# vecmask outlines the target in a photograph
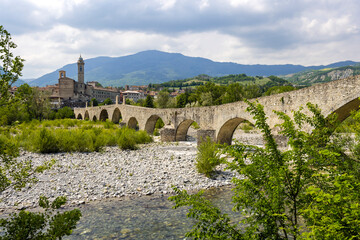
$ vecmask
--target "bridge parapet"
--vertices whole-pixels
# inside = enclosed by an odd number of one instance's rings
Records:
[[[139,129],[152,133],[157,119],[161,118],[165,124],[164,128],[161,132],[161,139],[164,141],[181,141],[186,139],[187,132],[191,124],[195,121],[200,127],[198,131],[198,139],[204,138],[208,136],[217,141],[231,144],[231,140],[234,132],[238,125],[245,120],[254,123],[252,116],[246,110],[247,104],[243,102],[236,102],[217,106],[186,108],[156,109],[121,104],[116,104],[104,106],[80,108],[75,108],[74,111],[77,118],[95,120],[102,120],[109,119],[114,122],[118,121],[123,125],[132,126],[137,125]],[[268,118],[267,121],[271,128],[275,128],[276,125],[281,123],[274,111],[279,111],[284,112],[292,117],[292,112],[306,106],[307,101],[316,104],[321,108],[324,115],[327,116],[334,112],[338,114],[341,121],[350,115],[351,110],[358,109],[360,102],[358,99],[360,96],[360,75],[354,77],[316,85],[295,91],[257,98],[249,101],[257,101],[263,105]],[[309,112],[304,107],[304,112]]]

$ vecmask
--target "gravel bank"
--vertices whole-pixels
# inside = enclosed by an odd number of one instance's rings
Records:
[[[209,179],[195,171],[196,142],[181,142],[177,143],[153,143],[141,146],[140,150],[132,151],[123,151],[116,147],[108,147],[103,153],[74,153],[40,154],[24,152],[20,159],[31,159],[35,165],[56,158],[56,163],[52,168],[37,176],[39,181],[31,186],[25,188],[20,191],[8,190],[1,193],[0,211],[9,210],[13,208],[21,209],[37,206],[39,196],[44,195],[52,199],[58,196],[66,196],[70,205],[82,204],[91,201],[128,196],[155,195],[161,195],[173,192],[171,186],[175,185],[183,189],[190,190],[205,189],[211,187],[218,187],[231,184],[231,179],[236,175],[228,170],[224,170],[224,166],[218,166],[219,173],[215,179]]]

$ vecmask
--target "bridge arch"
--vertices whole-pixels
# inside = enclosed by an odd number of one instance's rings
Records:
[[[153,133],[157,122],[160,118],[162,122],[162,119],[157,115],[151,115],[147,120],[145,126],[145,132],[146,130],[148,134],[153,134]]]
[[[89,120],[90,119],[89,114],[89,113],[86,109],[84,116],[84,120]]]
[[[105,120],[109,118],[108,113],[106,109],[103,109],[100,113],[99,120],[102,121],[107,121]]]
[[[121,121],[122,117],[121,113],[119,109],[120,108],[115,108],[114,112],[113,110],[112,118],[112,122],[117,124]]]
[[[335,106],[338,108],[331,112],[337,114],[338,120],[342,122],[343,121],[351,115],[351,111],[356,110],[358,110],[360,105],[360,101],[359,98],[357,98],[350,101],[345,103],[346,104],[340,103],[339,105],[341,106]]]
[[[176,130],[175,137],[175,141],[186,141],[186,138],[188,130],[192,123],[196,121],[189,119],[186,120],[182,121],[178,126]]]
[[[97,121],[97,118],[95,114],[92,119],[93,121]]]
[[[82,120],[83,119],[81,113],[79,113],[77,117],[77,119]]]
[[[236,117],[225,122],[221,127],[218,133],[217,138],[217,142],[221,144],[227,143],[225,144],[231,145],[233,136],[234,133],[239,124],[246,120],[247,119]]]
[[[129,128],[133,128],[133,129],[137,130],[139,129],[138,124],[138,122],[136,118],[135,117],[131,117],[128,122],[128,126]]]

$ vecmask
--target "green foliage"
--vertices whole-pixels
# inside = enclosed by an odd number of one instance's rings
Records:
[[[135,131],[134,129],[126,128],[122,128],[117,132],[118,138],[117,142],[119,147],[123,150],[134,150],[138,149],[137,143],[138,144],[142,144],[152,142],[152,138],[144,131]]]
[[[343,175],[335,176],[333,183],[330,187],[330,189],[322,189],[319,187],[312,186],[307,189],[307,194],[310,195],[313,200],[303,211],[303,215],[308,222],[309,231],[302,234],[308,239],[360,239],[360,233],[360,185],[359,181],[352,176],[344,173]]]
[[[76,225],[81,215],[80,211],[76,209],[75,210],[54,214],[52,210],[41,213],[31,213],[24,211],[12,214],[12,217],[8,219],[0,219],[0,228],[1,232],[0,239],[60,239],[65,235],[69,235]],[[13,58],[11,50],[17,46],[11,41],[11,35],[0,25],[0,97],[0,112],[7,114],[0,118],[2,124],[9,124],[9,118],[5,109],[25,110],[30,115],[40,113],[40,120],[45,112],[46,100],[40,103],[36,100],[42,99],[36,95],[41,92],[34,92],[29,86],[20,87],[18,92],[13,98],[9,98],[8,91],[10,87],[21,75],[24,60],[19,57]],[[19,154],[18,144],[10,133],[16,134],[18,131],[8,131],[0,134],[0,193],[8,188],[12,188],[18,190],[24,187],[29,183],[33,183],[37,180],[33,175],[37,172],[41,172],[49,168],[54,163],[47,163],[34,169],[31,160],[19,160],[16,158]],[[65,203],[65,199],[61,197],[55,200],[52,205],[52,209],[56,209]],[[10,122],[14,121],[16,125],[19,119],[19,115],[14,118],[16,121],[10,119]],[[25,132],[30,133],[32,126],[28,129],[24,129],[23,134]],[[43,133],[48,139],[52,137],[45,131]],[[26,97],[32,98],[31,103]],[[15,104],[16,108],[12,108]]]
[[[29,123],[22,123],[16,128],[20,130],[16,133],[16,139],[20,146],[28,151],[45,153],[64,152],[82,152],[103,151],[104,147],[109,146],[114,146],[118,145],[118,139],[122,132],[127,132],[126,139],[130,139],[129,143],[139,144],[151,142],[152,138],[144,131],[126,130],[109,121],[93,123],[95,122],[82,121],[75,119],[62,119],[64,120],[42,121],[43,122],[33,121]]]
[[[17,46],[12,40],[10,33],[0,24],[0,97],[1,95],[0,102],[0,106],[7,105],[9,98],[9,94],[8,90],[17,79],[21,76],[21,72],[23,68],[23,63],[24,59],[22,59],[18,56],[14,57],[12,52]]]
[[[184,108],[188,102],[188,95],[187,93],[183,93],[179,95],[176,98],[176,107],[179,108]]]
[[[198,172],[204,174],[208,177],[211,177],[214,173],[215,168],[222,162],[218,150],[216,143],[211,141],[212,140],[208,137],[207,136],[206,141],[204,141],[198,146],[198,150],[195,165]]]
[[[153,98],[149,95],[148,94],[143,105],[143,107],[152,108],[154,108],[154,105]]]
[[[247,122],[242,122],[239,126],[240,129],[247,133],[254,129],[254,125],[253,127],[252,124],[250,122],[246,121]]]
[[[96,98],[92,98],[90,102],[90,106],[98,106],[99,104]]]
[[[15,213],[11,215],[10,219],[0,219],[0,228],[3,234],[0,237],[0,239],[6,240],[17,239],[62,239],[63,236],[71,234],[73,229],[75,229],[77,222],[80,220],[81,214],[80,210],[76,209],[70,211],[62,212],[62,213],[56,210],[66,203],[66,197],[57,197],[51,204],[46,197],[41,196],[39,200],[39,206],[45,209],[45,212],[36,213],[22,210],[18,213]]]
[[[32,88],[27,84],[22,84],[18,89],[14,96],[9,100],[9,104],[5,104],[0,107],[0,114],[1,112],[0,123],[2,125],[12,125],[17,122],[29,121],[32,119],[37,119],[42,120],[42,119],[51,117],[51,114],[49,98],[49,93],[41,91],[37,88]]]
[[[113,104],[112,100],[109,98],[105,99],[101,104],[98,105],[109,105]]]
[[[73,110],[69,107],[65,106],[66,107],[61,108],[56,111],[51,111],[51,113],[49,115],[48,119],[64,119],[68,118],[72,119],[75,118],[75,115]]]
[[[159,92],[157,96],[156,103],[158,108],[167,108],[169,105],[170,96],[168,91],[167,90],[163,90]]]
[[[34,150],[41,153],[55,153],[60,151],[60,145],[56,136],[53,132],[45,128],[42,128],[42,129],[35,132],[34,134],[34,138],[32,139],[33,143],[33,150]]]
[[[187,237],[191,237],[194,239],[243,239],[237,228],[236,224],[231,224],[230,219],[226,214],[221,214],[221,211],[217,208],[213,206],[211,202],[207,200],[202,197],[202,192],[193,195],[189,195],[185,190],[181,191],[177,188],[173,186],[176,195],[168,198],[175,203],[174,209],[184,206],[188,206],[191,207],[188,212],[186,216],[197,220],[192,230],[184,235]]]
[[[237,172],[242,178],[233,178],[235,186],[233,200],[235,204],[234,211],[240,211],[244,216],[244,220],[241,221],[242,227],[236,230],[240,234],[234,238],[230,237],[226,239],[296,239],[300,238],[323,239],[357,239],[359,235],[359,194],[360,178],[359,173],[360,163],[354,156],[347,155],[337,136],[333,134],[334,130],[338,125],[335,116],[325,118],[317,107],[311,104],[306,105],[313,116],[307,116],[299,110],[293,113],[294,120],[282,112],[275,112],[282,121],[280,133],[288,138],[289,150],[280,152],[266,120],[266,116],[262,105],[248,102],[248,110],[254,116],[255,126],[262,131],[266,143],[264,148],[249,145],[239,144],[226,147],[223,152],[229,156],[227,163],[229,169]],[[200,239],[207,239],[207,227],[215,227],[218,232],[226,233],[224,229],[233,227],[228,221],[223,224],[226,226],[209,225],[208,220],[197,216],[202,216],[210,211],[200,204],[203,200],[198,197],[190,198],[178,191],[176,206],[191,206],[190,212],[197,213],[188,215],[199,221],[188,234],[194,234]],[[313,129],[311,133],[300,130],[306,125]],[[219,212],[211,215],[218,216]],[[206,226],[201,229],[197,226]]]

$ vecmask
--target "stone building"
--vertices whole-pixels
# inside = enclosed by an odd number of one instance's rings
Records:
[[[95,97],[99,102],[103,102],[105,99],[110,98],[115,103],[116,96],[119,95],[121,100],[121,94],[118,89],[109,87],[105,88],[98,86],[97,82],[93,82],[85,83],[84,74],[85,69],[84,67],[85,63],[82,57],[80,56],[77,62],[78,70],[78,81],[67,77],[64,70],[59,70],[59,75],[58,84],[45,87],[51,94],[50,98],[52,102],[62,103],[62,105],[69,105],[70,102],[74,106],[79,105],[83,105],[90,100]]]

